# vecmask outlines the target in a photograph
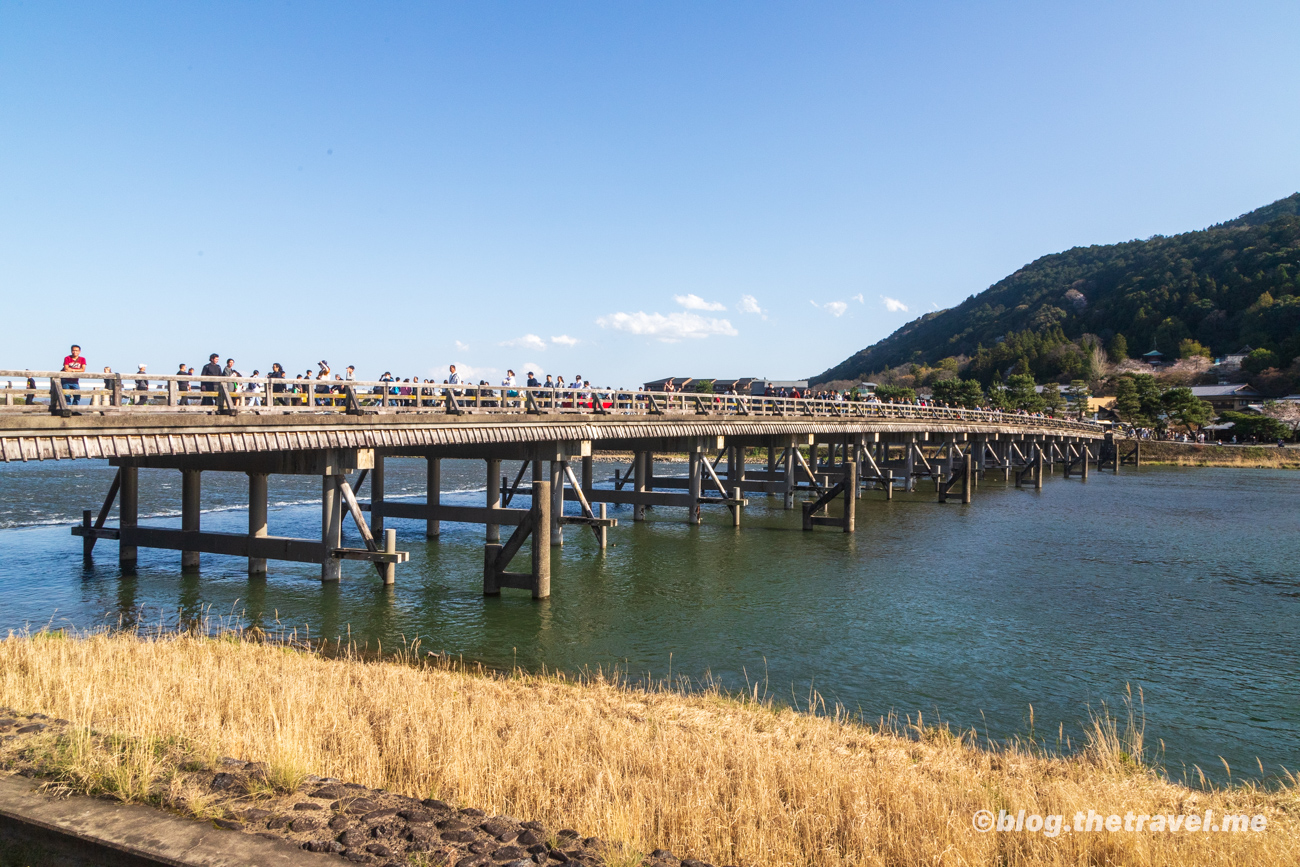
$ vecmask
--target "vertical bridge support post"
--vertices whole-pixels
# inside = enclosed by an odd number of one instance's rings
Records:
[[[701,460],[707,460],[707,456],[703,454],[701,444],[693,443],[688,454],[689,465],[688,488],[688,524],[697,525],[701,523],[700,508],[700,502],[702,483],[702,471]]]
[[[341,581],[341,560],[331,555],[332,550],[341,547],[342,513],[342,496],[339,489],[342,476],[327,473],[322,476],[322,542],[325,552],[321,567],[321,582]]]
[[[564,493],[566,469],[568,462],[561,457],[550,461],[550,492],[551,502],[549,514],[549,538],[551,544],[562,546],[564,542],[563,535]]]
[[[640,494],[646,492],[647,474],[647,468],[650,457],[649,453],[645,451],[636,451],[634,455],[634,492]],[[638,503],[633,506],[633,522],[641,522],[645,520],[645,505]]]
[[[486,463],[487,478],[486,483],[486,506],[489,510],[501,508],[501,462],[499,458],[487,458]],[[500,541],[500,524],[490,523],[486,525],[486,542],[493,543]]]
[[[248,472],[249,503],[248,522],[249,537],[257,538],[266,537],[268,533],[268,475],[264,473]],[[250,575],[265,575],[267,571],[267,562],[265,558],[249,556],[248,561],[248,571]]]
[[[843,474],[842,481],[844,489],[843,533],[855,533],[856,513],[856,502],[859,494],[858,489],[858,462],[851,460],[845,460],[842,465]],[[848,452],[846,447],[845,456]]]
[[[911,435],[907,441],[906,450],[905,477],[905,490],[910,493],[915,489],[915,454],[918,448],[915,435]]]
[[[197,532],[201,530],[201,472],[197,470],[182,470],[182,531]],[[181,569],[197,569],[200,564],[200,552],[196,550],[182,550]]]
[[[120,471],[119,514],[119,532],[134,530],[138,525],[138,468],[134,466],[121,466]],[[136,567],[138,554],[136,545],[119,544],[119,566],[125,572],[133,572]]]
[[[429,457],[427,461],[426,476],[426,504],[432,506],[440,505],[441,458]],[[440,520],[429,516],[426,520],[426,538],[436,538],[440,536]]]
[[[796,472],[795,474],[797,444],[792,440],[787,446],[784,456],[784,508],[788,510],[794,508],[795,496]]]
[[[515,529],[505,544],[489,543],[485,544],[484,571],[484,595],[495,596],[505,587],[530,590],[534,599],[547,598],[550,594],[550,528],[552,523],[551,506],[552,493],[550,483],[539,478],[532,482],[532,503],[528,515]],[[530,536],[532,541],[531,571],[527,573],[509,572],[507,566]]]
[[[371,497],[370,521],[373,534],[377,537],[384,536],[384,519],[383,506],[385,494],[385,474],[384,457],[380,454],[376,453],[374,457],[374,466],[370,473]]]

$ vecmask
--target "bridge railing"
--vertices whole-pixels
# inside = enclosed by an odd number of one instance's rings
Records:
[[[0,414],[21,413],[284,413],[385,413],[457,415],[575,414],[595,417],[627,415],[687,415],[740,418],[914,419],[1032,425],[1095,435],[1101,428],[1095,423],[1020,412],[887,403],[874,400],[839,400],[683,392],[649,392],[641,390],[568,386],[556,388],[457,383],[341,380],[89,373],[69,374],[57,371],[0,370]]]

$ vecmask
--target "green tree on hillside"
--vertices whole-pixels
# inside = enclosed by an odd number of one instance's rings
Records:
[[[1207,358],[1212,358],[1210,350],[1205,346],[1197,341],[1190,339],[1183,339],[1179,345],[1179,359],[1185,359],[1199,356]]]
[[[1054,414],[1058,414],[1065,408],[1065,401],[1060,391],[1058,384],[1054,382],[1048,382],[1043,388],[1040,397],[1046,410]]]
[[[989,386],[986,392],[987,396],[987,402],[993,409],[1002,410],[1007,410],[1012,408],[1008,395],[1007,390],[1000,375],[997,375]]]
[[[1107,347],[1107,351],[1112,361],[1116,363],[1122,362],[1129,357],[1128,343],[1125,337],[1122,333],[1117,333],[1111,340]]]
[[[1037,393],[1033,376],[1017,374],[1009,377],[1007,383],[1007,400],[1011,408],[1033,412],[1041,412],[1044,408],[1043,398]]]
[[[1188,387],[1171,388],[1162,395],[1161,400],[1166,417],[1171,421],[1183,426],[1189,430],[1199,430],[1215,418],[1215,412],[1211,404],[1196,397]]]
[[[887,402],[914,402],[917,396],[914,389],[890,385],[881,385],[876,388],[875,394],[881,400]]]
[[[1163,414],[1162,392],[1153,375],[1147,374],[1124,374],[1116,381],[1116,410],[1124,421],[1140,426],[1152,427],[1157,425]]]
[[[944,402],[950,405],[968,408],[975,408],[981,406],[984,400],[984,394],[979,382],[973,379],[962,380],[952,379],[935,382],[932,387],[932,392],[935,400]]]
[[[1091,390],[1087,381],[1081,379],[1071,380],[1066,392],[1072,400],[1074,409],[1082,414],[1086,414],[1088,410],[1088,404],[1087,399],[1091,394]]]
[[[1278,354],[1266,348],[1258,348],[1249,353],[1242,362],[1242,369],[1251,374],[1258,374],[1269,368],[1278,367]]]

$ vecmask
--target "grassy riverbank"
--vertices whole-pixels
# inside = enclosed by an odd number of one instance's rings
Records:
[[[1179,466],[1300,469],[1300,449],[1280,448],[1273,446],[1222,446],[1206,444],[1143,441],[1141,455],[1143,463]],[[1131,442],[1120,442],[1121,453],[1131,450]]]
[[[1065,758],[1044,756],[1032,745],[990,751],[940,729],[868,727],[834,714],[816,716],[712,692],[684,694],[666,689],[639,690],[600,675],[578,681],[553,676],[483,674],[440,664],[336,658],[238,638],[95,636],[86,638],[12,637],[0,642],[0,705],[67,719],[71,728],[117,734],[115,750],[64,751],[54,771],[73,788],[144,800],[175,777],[177,760],[216,767],[223,756],[269,763],[268,778],[290,789],[311,773],[591,832],[611,843],[611,863],[635,864],[657,847],[718,864],[770,865],[1059,864],[1293,864],[1300,831],[1300,791],[1294,778],[1274,792],[1248,786],[1206,791],[1171,784],[1141,765],[1141,733],[1099,719],[1085,748]],[[1267,831],[1239,833],[976,833],[971,826],[976,810],[1049,814],[1100,813],[1265,815]]]

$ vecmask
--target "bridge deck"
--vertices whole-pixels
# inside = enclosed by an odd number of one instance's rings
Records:
[[[638,440],[702,437],[757,438],[790,435],[833,437],[851,434],[959,434],[1100,439],[1106,429],[1093,423],[1015,413],[849,401],[727,395],[637,392],[601,389],[541,389],[468,386],[457,389],[429,384],[406,386],[424,394],[392,394],[395,383],[335,383],[342,391],[327,394],[267,392],[292,380],[151,377],[164,382],[165,389],[131,392],[118,377],[81,375],[87,387],[73,391],[61,387],[58,372],[0,371],[0,376],[29,376],[42,382],[33,388],[4,390],[7,404],[0,404],[0,461],[210,454],[350,448],[418,449],[515,445],[585,440],[598,450],[620,449]],[[176,385],[199,381],[208,392],[179,392]],[[259,405],[269,393],[275,406]],[[83,404],[68,403],[74,395],[87,401]],[[205,394],[213,403],[198,404]]]

